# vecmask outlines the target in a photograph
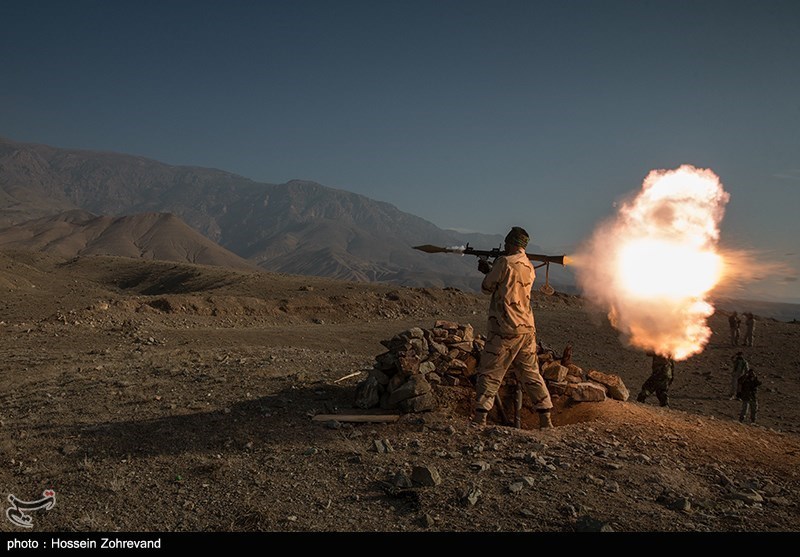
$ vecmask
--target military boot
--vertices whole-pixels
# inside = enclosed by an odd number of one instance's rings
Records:
[[[475,413],[471,421],[471,424],[473,427],[482,428],[487,425],[487,420],[488,412],[485,410],[479,410],[481,409],[475,411]]]
[[[540,429],[549,429],[554,427],[551,418],[551,414],[549,410],[544,412],[539,412]]]

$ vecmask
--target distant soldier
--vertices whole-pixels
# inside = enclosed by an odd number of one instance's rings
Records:
[[[749,364],[743,355],[743,351],[738,351],[732,358],[731,384],[730,399],[736,401],[739,387],[739,380],[749,369]]]
[[[731,335],[731,346],[738,346],[740,338],[740,332],[741,320],[735,310],[729,317],[729,323]]]
[[[746,327],[744,342],[745,346],[753,347],[754,335],[755,319],[752,312],[747,312],[749,313],[745,313],[746,318],[745,321],[745,329]]]
[[[652,358],[651,374],[645,382],[637,398],[637,402],[645,402],[648,396],[655,393],[662,407],[668,406],[668,390],[673,380],[674,362],[669,356],[664,356],[651,352],[647,352]]]
[[[738,384],[738,397],[742,403],[738,421],[743,422],[749,409],[751,423],[755,423],[758,408],[757,395],[757,389],[762,383],[758,378],[753,368],[749,368],[739,379]]]

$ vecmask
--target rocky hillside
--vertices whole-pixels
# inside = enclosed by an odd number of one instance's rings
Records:
[[[491,249],[501,244],[503,230],[500,236],[466,235],[438,228],[434,224],[367,197],[305,181],[292,181],[285,184],[256,183],[240,176],[213,169],[173,166],[129,155],[60,149],[0,139],[0,223],[10,225],[79,208],[96,215],[117,216],[156,212],[173,214],[217,244],[267,270],[361,281],[384,281],[413,286],[451,286],[476,291],[480,280],[473,258],[423,254],[410,248],[423,243],[454,247],[471,241],[475,248]],[[562,290],[568,290],[574,282],[569,274],[553,267],[550,279]],[[530,246],[530,252],[547,253],[541,246]]]

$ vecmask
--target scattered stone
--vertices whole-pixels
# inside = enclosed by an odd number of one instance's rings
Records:
[[[732,480],[722,471],[718,469],[714,469],[714,473],[715,472],[718,478],[718,483],[723,486],[728,486],[733,484]]]
[[[554,382],[550,381],[552,382],[547,382],[547,386],[548,390],[551,395],[563,395],[567,394],[569,388],[570,382]]]
[[[478,487],[473,485],[466,489],[462,494],[461,500],[465,505],[470,506],[474,506],[477,502],[482,493]]]
[[[554,361],[553,362],[549,362],[542,366],[542,375],[545,380],[560,383],[565,382],[569,369]]]
[[[324,427],[328,429],[341,429],[342,425],[338,420],[329,420],[324,422]]]
[[[791,505],[791,501],[783,496],[775,496],[771,497],[764,498],[766,502],[773,505],[783,506],[787,506]]]
[[[425,486],[435,486],[441,484],[441,478],[437,469],[429,466],[414,466],[411,477],[413,484]]]
[[[585,373],[583,369],[573,363],[567,366],[568,370],[568,377],[572,376],[573,377],[578,377],[581,381],[585,381],[587,378]]]
[[[432,392],[429,392],[421,395],[406,399],[400,402],[399,407],[403,412],[412,413],[435,410],[437,404],[436,399]]]
[[[373,408],[380,403],[380,385],[374,375],[370,374],[367,378],[358,384],[356,388],[355,399],[355,407],[363,409]]]
[[[401,489],[408,488],[412,488],[412,481],[410,477],[406,474],[400,471],[398,471],[393,478],[391,483],[396,487]]]
[[[476,461],[470,464],[470,468],[478,472],[478,473],[483,472],[489,469],[491,465],[487,462],[483,461]]]
[[[419,520],[420,525],[424,528],[428,528],[433,526],[435,524],[435,520],[434,519],[431,515],[426,513],[426,514],[422,515]]]
[[[667,507],[673,510],[681,512],[689,512],[691,509],[691,504],[690,500],[684,497],[680,497],[672,500],[667,503]]]
[[[605,488],[607,492],[613,493],[617,493],[620,491],[620,487],[617,481],[610,481],[605,484]]]
[[[584,383],[570,384],[568,390],[568,394],[573,401],[580,402],[600,402],[606,400],[606,391],[605,387],[599,384],[591,382],[582,382]]]
[[[601,384],[606,387],[608,396],[616,400],[627,401],[629,397],[629,392],[622,380],[618,375],[607,374],[594,370],[587,371],[587,378]]]
[[[436,366],[434,362],[430,361],[425,361],[420,364],[419,369],[419,373],[424,375],[432,373],[436,371]]]
[[[672,510],[683,512],[689,512],[691,509],[691,503],[689,499],[685,497],[676,495],[669,490],[668,488],[664,487],[661,493],[656,498],[656,502],[661,504]]]
[[[734,491],[730,492],[727,496],[729,499],[738,500],[750,505],[758,503],[762,503],[764,499],[761,495],[751,489],[746,491]]]
[[[525,483],[521,481],[515,481],[509,485],[509,491],[512,493],[517,493],[521,491],[525,488]]]
[[[376,452],[381,454],[394,452],[394,449],[391,444],[388,440],[384,439],[385,440],[374,440],[372,447]]]
[[[576,507],[571,504],[567,504],[562,506],[558,508],[560,515],[570,518],[576,518],[578,513]]]
[[[577,518],[576,525],[576,531],[581,532],[614,532],[613,528],[607,523],[587,515],[584,515]]]

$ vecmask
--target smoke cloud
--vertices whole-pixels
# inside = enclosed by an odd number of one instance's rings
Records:
[[[681,360],[700,352],[712,334],[706,323],[714,309],[706,298],[726,274],[726,263],[718,248],[719,228],[729,196],[716,175],[710,170],[684,165],[675,170],[653,170],[646,177],[639,192],[619,205],[616,215],[600,225],[589,239],[570,260],[576,271],[578,282],[586,298],[606,311],[612,324],[621,334],[626,344]]]

